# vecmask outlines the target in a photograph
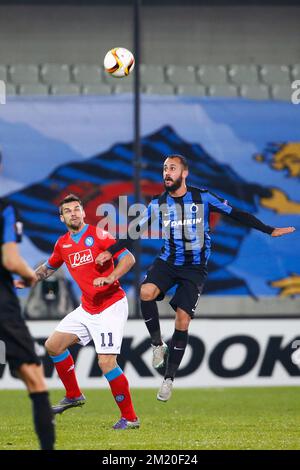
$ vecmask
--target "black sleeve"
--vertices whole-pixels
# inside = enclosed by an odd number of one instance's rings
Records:
[[[107,251],[111,253],[113,255],[112,256],[119,251],[125,248],[129,250],[130,251],[134,251],[134,247],[133,249],[134,244],[134,240],[133,240],[128,237],[129,238],[124,239],[120,239],[116,241],[116,243],[107,248]]]
[[[260,231],[269,234],[270,236],[275,228],[264,224],[264,223],[250,213],[233,208],[232,209],[231,213],[227,215],[242,224]]]

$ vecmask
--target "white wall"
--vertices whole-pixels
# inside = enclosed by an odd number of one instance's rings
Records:
[[[181,372],[176,379],[176,387],[210,387],[243,386],[295,386],[300,385],[300,368],[291,362],[291,355],[294,350],[291,346],[296,339],[300,340],[300,319],[288,320],[284,319],[272,320],[195,320],[191,323],[189,344],[182,362]],[[157,387],[161,384],[162,376],[152,368],[151,363],[152,356],[150,342],[144,323],[137,320],[127,321],[123,343],[123,359],[120,363],[124,370],[131,385],[138,388]],[[92,375],[91,368],[96,359],[93,345],[80,349],[75,362],[77,375],[81,386],[87,388],[106,388],[107,384],[104,378],[99,379],[99,372],[97,364]],[[34,337],[42,341],[52,332],[57,322],[29,322],[29,327]],[[3,375],[0,379],[0,389],[15,388],[22,388],[24,384],[10,376],[7,366]],[[47,382],[51,388],[62,388],[61,384],[53,368],[48,368],[50,361],[49,358],[45,368],[48,376]],[[164,319],[161,323],[162,332],[165,340],[169,340],[174,330],[174,321]],[[46,354],[40,346],[40,354]]]

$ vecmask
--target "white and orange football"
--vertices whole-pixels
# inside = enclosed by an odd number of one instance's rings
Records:
[[[116,47],[107,52],[104,59],[104,67],[106,72],[111,75],[115,77],[120,78],[127,76],[132,72],[134,68],[135,60],[132,52],[125,48],[121,47]]]

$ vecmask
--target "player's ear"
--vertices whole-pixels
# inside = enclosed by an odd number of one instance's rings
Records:
[[[183,172],[183,177],[186,178],[187,178],[189,173],[188,169],[185,169]]]
[[[64,218],[62,214],[60,214],[60,220],[63,224],[64,222]]]
[[[86,216],[84,209],[82,211],[83,218],[87,217]]]

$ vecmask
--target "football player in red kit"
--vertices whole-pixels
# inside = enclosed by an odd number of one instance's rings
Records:
[[[107,232],[99,228],[85,224],[84,219],[85,215],[81,200],[76,196],[71,194],[62,200],[59,206],[61,221],[66,225],[68,232],[57,240],[54,250],[48,261],[36,270],[37,277],[40,281],[47,278],[65,262],[71,275],[82,291],[81,305],[62,320],[44,344],[66,389],[66,396],[53,409],[54,414],[61,413],[71,407],[82,406],[85,402],[85,398],[79,387],[75,373],[73,359],[68,349],[71,345],[78,343],[84,346],[93,340],[98,357],[99,366],[109,383],[112,393],[121,413],[121,419],[114,425],[114,429],[138,428],[140,424],[133,407],[127,378],[117,363],[117,356],[120,352],[124,328],[128,315],[128,307],[126,295],[119,283],[119,278],[125,274],[131,269],[135,262],[133,255],[125,248],[112,257],[119,262],[115,266],[112,259],[102,266],[95,262],[98,255],[115,243],[115,239]],[[22,281],[16,281],[16,286],[20,288],[24,287]]]

